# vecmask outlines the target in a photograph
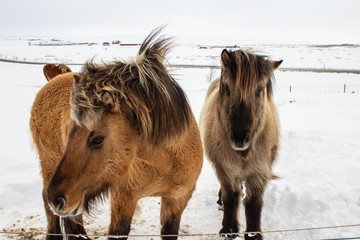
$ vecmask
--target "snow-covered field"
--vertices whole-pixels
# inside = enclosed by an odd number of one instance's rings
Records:
[[[265,204],[263,210],[262,225],[263,231],[360,224],[360,75],[352,74],[306,73],[275,71],[276,83],[274,94],[281,121],[281,147],[279,157],[273,172],[281,177],[268,185],[264,198]],[[20,240],[23,236],[5,234],[2,232],[14,232],[33,233],[37,240],[45,237],[37,234],[46,232],[46,223],[41,193],[42,185],[37,155],[33,149],[29,127],[30,109],[36,94],[46,82],[42,72],[43,65],[31,65],[0,62],[0,107],[2,111],[0,122],[0,239],[16,238]],[[81,63],[96,55],[98,59],[112,60],[114,58],[126,59],[137,52],[137,47],[101,46],[39,46],[31,45],[25,40],[0,40],[0,58],[8,57],[28,60],[73,63]],[[328,67],[342,69],[360,69],[360,46],[319,47],[315,46],[271,46],[259,45],[244,47],[256,49],[275,58],[284,60],[283,66],[292,67]],[[205,160],[196,190],[182,217],[180,233],[217,233],[221,228],[222,212],[218,210],[216,202],[219,185],[210,164]],[[209,75],[219,76],[219,70],[201,69],[183,69],[171,70],[187,94],[193,110],[198,119],[209,82]],[[140,203],[132,224],[131,234],[159,234],[160,230],[159,216],[160,206],[160,198],[144,198]],[[182,46],[175,47],[170,56],[169,63],[186,64],[210,64],[219,65],[219,56],[222,48],[201,49],[197,46]],[[346,237],[360,237],[360,226],[345,228],[303,231],[266,233],[264,239],[324,239]],[[86,217],[86,228],[89,234],[105,234],[109,223],[109,214],[108,201],[99,207],[98,216]],[[182,239],[218,239],[218,236],[200,236],[198,237],[182,237]],[[244,212],[242,208],[240,214],[242,230],[244,230]],[[79,71],[81,66],[71,66],[73,71]],[[344,83],[347,89],[344,94]]]
[[[21,61],[44,62],[51,62],[73,64],[81,64],[94,57],[99,59],[112,60],[134,55],[137,51],[137,47],[125,47],[117,45],[102,46],[102,42],[94,43],[88,42],[88,44],[78,45],[68,45],[71,44],[78,44],[79,42],[56,40],[30,39],[0,39],[0,59],[5,59]],[[360,69],[360,45],[259,45],[241,45],[240,47],[269,55],[275,58],[285,59],[281,67],[323,68],[348,69]],[[173,50],[169,57],[169,63],[174,64],[219,65],[220,53],[225,46],[189,45],[179,44]]]

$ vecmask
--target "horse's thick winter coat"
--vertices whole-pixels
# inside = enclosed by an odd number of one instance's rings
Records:
[[[85,234],[85,230],[82,225],[82,215],[106,193],[110,193],[111,212],[110,235],[129,235],[132,217],[139,199],[148,196],[161,196],[161,220],[163,239],[170,239],[169,234],[178,234],[179,226],[182,213],[192,195],[202,166],[203,154],[198,127],[183,91],[170,75],[163,64],[166,53],[171,45],[168,39],[162,37],[156,38],[160,31],[155,31],[146,38],[136,59],[128,62],[117,62],[106,64],[86,63],[80,74],[74,73],[61,74],[50,81],[39,91],[33,105],[30,123],[32,135],[39,154],[44,187],[43,194],[48,224],[48,233],[60,233],[59,216],[61,217],[66,233]],[[48,238],[57,238],[49,235]]]
[[[221,53],[222,69],[220,78],[212,82],[208,90],[200,118],[200,130],[205,153],[213,165],[222,188],[219,193],[220,201],[224,207],[224,212],[221,233],[239,233],[239,225],[237,217],[242,191],[242,184],[246,186],[245,210],[247,222],[246,231],[255,232],[260,230],[260,219],[263,200],[262,196],[268,180],[272,178],[271,166],[276,158],[279,145],[279,126],[278,117],[275,105],[272,99],[272,83],[273,71],[280,65],[281,61],[277,62],[272,61],[263,56],[240,50],[232,52],[225,50]],[[254,236],[245,235],[245,239],[262,239],[262,235],[258,234]]]

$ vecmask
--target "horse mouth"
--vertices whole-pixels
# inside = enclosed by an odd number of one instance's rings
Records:
[[[250,141],[245,143],[237,144],[232,141],[231,142],[231,147],[236,151],[245,151],[249,149],[251,141],[250,143]]]
[[[230,135],[230,142],[232,149],[234,149],[236,151],[240,151],[242,152],[248,150],[250,146],[251,142],[251,136],[249,132],[248,132],[243,136],[236,134],[232,131]]]
[[[84,201],[80,200],[79,204],[77,206],[70,214],[71,216],[75,216],[81,214],[83,211],[83,207],[84,209],[82,202]]]
[[[67,217],[76,216],[82,214],[82,213],[84,209],[84,207],[83,200],[80,200],[80,201],[76,207],[72,210],[68,211],[54,211],[54,209],[53,208],[53,212],[57,215],[61,217]]]

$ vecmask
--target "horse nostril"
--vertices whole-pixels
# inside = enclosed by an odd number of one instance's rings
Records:
[[[65,198],[63,196],[59,196],[55,198],[53,202],[54,207],[55,205],[55,210],[58,212],[62,212],[65,208],[67,203]]]

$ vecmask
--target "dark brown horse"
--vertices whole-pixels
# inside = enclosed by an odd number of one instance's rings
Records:
[[[156,30],[147,37],[141,47],[138,56],[133,61],[102,64],[86,63],[80,74],[68,73],[57,76],[46,84],[38,94],[32,108],[30,124],[33,138],[39,154],[44,186],[43,194],[48,224],[48,233],[61,233],[59,220],[62,219],[63,233],[86,234],[82,222],[82,214],[87,213],[95,203],[107,193],[110,193],[111,212],[110,235],[128,235],[132,219],[138,200],[148,196],[161,196],[161,206],[160,221],[162,226],[161,233],[164,239],[177,239],[165,236],[178,234],[182,213],[193,193],[198,176],[202,167],[203,155],[198,127],[183,91],[169,74],[163,63],[165,57],[171,45],[169,39],[157,36],[161,30]],[[48,239],[59,238],[48,235]]]
[[[221,56],[222,68],[221,77],[213,82],[209,87],[200,118],[200,130],[205,152],[208,158],[212,162],[221,185],[221,189],[219,193],[220,201],[223,205],[224,212],[221,233],[228,233],[229,238],[236,237],[230,233],[239,233],[238,210],[242,193],[242,186],[244,183],[246,190],[246,196],[244,200],[246,219],[246,232],[261,232],[260,221],[264,190],[268,180],[272,178],[271,166],[276,158],[279,144],[279,126],[277,112],[272,97],[272,84],[273,72],[283,61],[274,62],[265,57],[250,52],[239,50],[232,52],[223,49]],[[262,239],[262,234],[246,234],[244,239]]]
[[[60,74],[69,73],[67,72],[72,72],[70,68],[64,64],[60,64],[56,66],[55,64],[46,64],[43,69],[43,72],[47,80],[49,81],[55,77]]]

